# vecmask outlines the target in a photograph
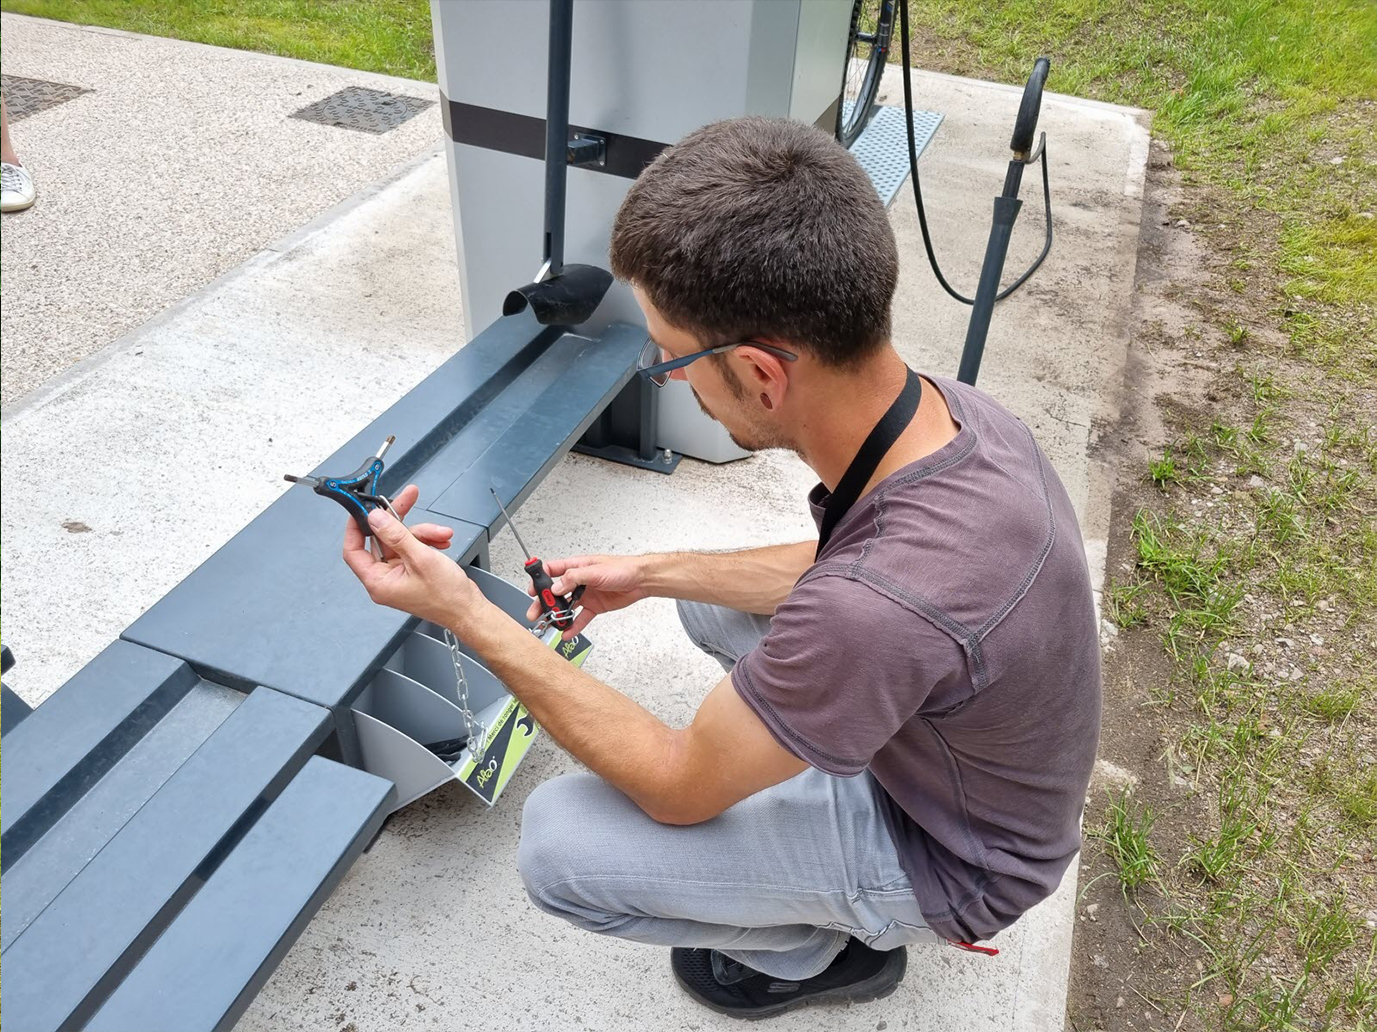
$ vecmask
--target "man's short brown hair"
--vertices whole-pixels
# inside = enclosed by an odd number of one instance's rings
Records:
[[[667,321],[712,346],[754,338],[783,340],[803,345],[828,365],[852,366],[889,339],[892,297],[897,283],[898,261],[894,236],[875,189],[852,155],[828,134],[798,121],[748,117],[708,124],[662,152],[640,175],[621,204],[611,235],[612,272],[640,287]]]

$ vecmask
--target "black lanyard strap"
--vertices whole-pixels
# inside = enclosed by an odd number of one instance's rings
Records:
[[[868,435],[825,504],[815,559],[822,553],[835,527],[858,499],[862,490],[871,478],[880,462],[912,420],[921,400],[922,384],[919,375],[909,368],[904,388]]]

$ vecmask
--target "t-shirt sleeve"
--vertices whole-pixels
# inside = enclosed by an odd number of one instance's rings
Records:
[[[797,757],[829,774],[852,777],[865,769],[877,751],[914,715],[937,683],[950,675],[962,652],[953,640],[922,617],[863,583],[841,575],[822,575],[801,582],[775,612],[768,632],[755,649],[741,657],[731,672],[734,687],[782,745]]]

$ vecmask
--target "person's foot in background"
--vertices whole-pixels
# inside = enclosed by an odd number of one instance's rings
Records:
[[[7,108],[0,96],[0,211],[9,212],[26,209],[34,203],[36,190],[31,174],[19,161],[10,141]]]

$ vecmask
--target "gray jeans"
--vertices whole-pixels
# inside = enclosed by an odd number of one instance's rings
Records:
[[[686,827],[658,824],[615,788],[591,773],[564,774],[537,787],[525,804],[518,858],[519,873],[535,906],[587,930],[658,946],[710,947],[773,977],[797,980],[822,972],[852,935],[881,950],[940,938],[924,922],[886,826],[880,787],[869,773],[838,779],[811,768],[795,777],[743,800],[712,820]],[[679,603],[680,618],[693,641],[729,669],[737,658],[754,647],[770,624],[768,618],[695,603]]]

